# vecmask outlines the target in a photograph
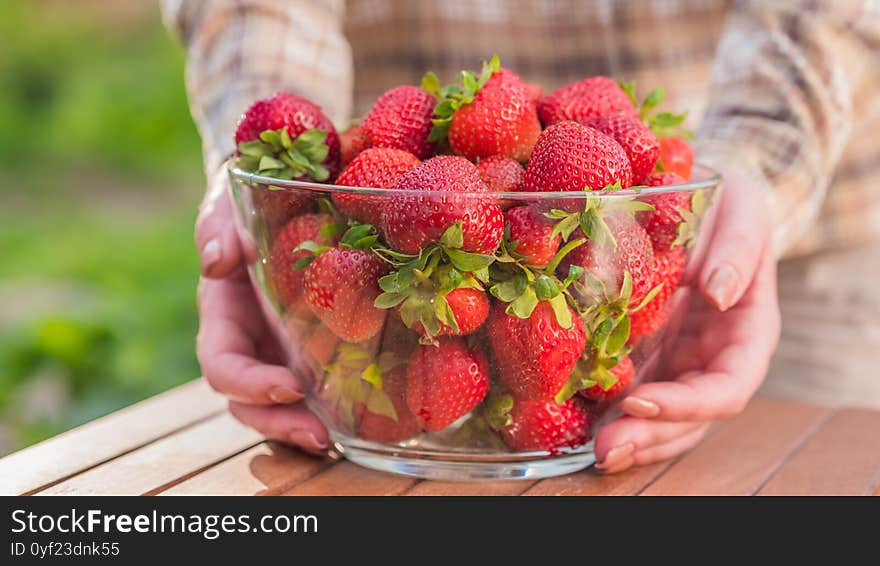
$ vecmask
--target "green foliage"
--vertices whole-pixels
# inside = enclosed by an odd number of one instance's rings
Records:
[[[200,374],[195,357],[197,257],[191,240],[196,203],[203,188],[199,140],[188,111],[183,80],[183,50],[161,25],[157,3],[43,2],[0,0],[0,259],[0,453],[27,445],[186,381]]]

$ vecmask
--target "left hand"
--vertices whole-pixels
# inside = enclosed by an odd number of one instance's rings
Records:
[[[698,444],[714,420],[729,418],[741,413],[763,380],[780,334],[780,317],[777,300],[776,269],[764,196],[743,178],[734,174],[727,176],[720,194],[714,223],[703,254],[696,252],[700,269],[696,276],[699,293],[692,291],[679,335],[664,345],[658,371],[662,381],[647,382],[633,389],[618,405],[625,415],[601,428],[596,436],[595,447],[598,471],[614,474],[635,465],[643,465],[674,457]]]

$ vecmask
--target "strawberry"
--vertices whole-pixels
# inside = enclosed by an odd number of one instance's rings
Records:
[[[652,286],[662,285],[658,293],[641,308],[630,314],[630,335],[631,341],[653,333],[665,324],[668,314],[668,302],[678,287],[685,269],[687,257],[684,248],[676,247],[665,251],[655,251],[653,265],[654,276]]]
[[[338,172],[340,163],[340,141],[334,126],[318,106],[305,99],[290,93],[280,92],[271,97],[255,102],[245,113],[237,125],[234,137],[239,157],[237,164],[242,169],[281,179],[308,179],[321,182],[334,178]]]
[[[454,318],[457,329],[441,321],[439,331],[434,335],[466,335],[474,332],[481,327],[488,315],[489,309],[489,301],[484,290],[469,287],[459,287],[449,292],[443,296]],[[421,321],[416,321],[411,328],[419,333],[426,336],[426,330]]]
[[[629,160],[632,170],[633,184],[640,184],[654,168],[657,162],[659,153],[659,142],[651,130],[640,120],[622,114],[597,116],[581,121],[585,126],[594,128],[615,139],[624,150]]]
[[[420,163],[416,156],[403,150],[387,148],[370,148],[359,153],[337,178],[336,185],[366,188],[394,188],[405,173]],[[378,226],[381,220],[381,212],[384,202],[383,197],[343,193],[335,193],[332,197],[334,203],[342,214],[358,221]]]
[[[553,234],[553,224],[545,217],[529,206],[520,206],[508,210],[505,215],[509,251],[523,258],[524,264],[532,266],[546,266],[552,260],[559,248],[561,240],[561,234]]]
[[[620,397],[632,382],[635,373],[634,366],[631,359],[628,355],[624,355],[619,362],[608,370],[615,380],[611,386],[607,389],[603,388],[601,384],[597,383],[587,388],[580,390],[580,394],[586,398],[598,402],[605,403],[612,402]]]
[[[365,142],[361,133],[361,127],[358,123],[349,127],[339,134],[340,140],[341,162],[341,167],[346,167],[364,148]]]
[[[547,127],[565,120],[579,121],[598,116],[609,114],[621,114],[634,118],[639,117],[629,96],[614,80],[603,76],[594,76],[568,85],[560,88],[540,100],[537,106],[538,113],[543,124]]]
[[[690,179],[692,168],[694,161],[694,153],[687,141],[679,137],[661,137],[659,141],[659,156],[658,167],[661,171],[674,173],[686,180]]]
[[[502,439],[512,450],[523,451],[538,450],[554,452],[562,448],[579,446],[587,442],[591,436],[591,428],[596,416],[593,407],[583,399],[575,397],[560,404],[553,400],[538,399],[534,400],[514,399],[510,411],[500,419],[495,417],[495,425],[505,423],[499,429]]]
[[[511,158],[500,155],[496,155],[480,160],[476,166],[481,178],[486,185],[489,191],[496,192],[518,192],[523,190],[523,182],[525,171],[521,164],[517,161]]]
[[[652,281],[653,251],[650,238],[644,228],[628,215],[619,211],[612,211],[602,217],[607,230],[608,237],[598,241],[595,235],[583,245],[576,248],[562,260],[560,265],[561,273],[568,273],[572,265],[579,266],[601,282],[607,291],[617,291],[622,289],[626,272],[631,278],[632,286],[628,304],[637,305],[653,288]]]
[[[449,145],[454,152],[474,161],[496,155],[503,155],[519,161],[527,161],[541,129],[535,103],[521,79],[510,70],[501,68],[497,55],[490,62],[484,63],[482,72],[479,78],[466,71],[462,73],[462,85],[440,89],[436,76],[428,73],[423,82],[424,88],[435,93],[442,100],[435,109],[436,118],[431,140],[440,141],[448,137]]]
[[[418,165],[403,175],[396,188],[416,193],[392,196],[383,210],[381,224],[387,243],[394,249],[407,254],[417,254],[428,245],[438,242],[443,234],[456,223],[461,223],[463,241],[461,251],[483,254],[492,254],[500,243],[503,233],[503,215],[499,206],[489,198],[471,194],[456,195],[455,193],[484,193],[488,191],[480,177],[477,167],[462,157],[454,156],[436,156]]]
[[[278,190],[269,189],[263,186],[258,186],[253,189],[252,195],[255,211],[265,220],[268,225],[270,235],[279,234],[287,222],[299,215],[312,210],[317,196],[313,191],[289,188]]]
[[[537,103],[544,97],[544,93],[543,89],[539,84],[530,82],[523,82],[529,97],[530,98]]]
[[[377,147],[398,149],[410,152],[422,160],[434,153],[434,144],[427,139],[433,127],[432,120],[436,99],[429,93],[418,87],[403,85],[391,89],[379,97],[361,124],[361,136],[365,147]]]
[[[632,181],[632,170],[625,151],[612,137],[572,121],[563,121],[549,127],[539,137],[525,171],[524,188],[529,192],[601,190],[613,184],[624,188],[629,187]]]
[[[381,389],[391,401],[394,411],[394,417],[370,411],[366,406],[361,405],[354,410],[361,415],[357,431],[358,437],[378,442],[398,442],[412,437],[418,434],[421,429],[418,421],[408,407],[406,401],[407,377],[406,367],[401,365],[381,374]]]
[[[691,193],[683,191],[643,195],[641,201],[652,205],[653,209],[636,212],[636,219],[646,230],[656,251],[664,251],[669,249],[677,239],[680,225],[683,223],[682,212],[689,212],[691,208]],[[645,180],[645,184],[652,187],[673,185],[686,183],[677,173],[666,173],[653,173]]]
[[[375,243],[375,237],[365,238],[361,236],[362,225],[348,230],[337,247],[322,249],[313,242],[302,244],[301,248],[309,249],[317,253],[308,265],[304,277],[305,299],[314,314],[341,339],[348,342],[360,342],[376,335],[381,330],[386,317],[386,311],[375,307],[373,303],[381,292],[377,280],[388,272],[387,264],[369,249],[360,249],[354,246],[369,246]]]
[[[308,313],[308,307],[304,301],[303,292],[303,283],[304,271],[293,269],[297,262],[309,256],[309,252],[305,250],[293,251],[305,241],[313,241],[322,246],[332,246],[335,242],[334,237],[325,230],[334,222],[333,217],[327,214],[303,214],[292,219],[286,224],[273,243],[268,263],[268,270],[279,301],[285,308],[296,316]]]
[[[583,325],[579,317],[573,314],[570,328],[566,329],[561,326],[549,301],[540,301],[527,319],[506,313],[506,305],[497,302],[491,309],[487,326],[487,334],[498,370],[497,375],[500,382],[506,386],[516,399],[552,400],[566,383],[573,367],[585,348],[586,339]]]
[[[497,155],[478,161],[477,166],[481,177],[490,192],[519,192],[523,190],[523,182],[525,170],[521,164],[515,160],[508,157]],[[503,211],[515,205],[516,201],[503,198],[499,203]]]
[[[489,371],[488,362],[484,354],[478,350],[470,349],[461,337],[441,337],[436,345],[420,345],[410,360],[407,369],[407,384],[406,401],[411,412],[415,415],[423,429],[433,433],[442,430],[469,412],[482,402],[489,390]]]

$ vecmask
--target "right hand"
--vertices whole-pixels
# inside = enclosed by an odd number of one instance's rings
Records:
[[[227,190],[227,179],[223,170],[212,178],[196,223],[195,239],[199,252],[202,277],[198,289],[198,303],[200,326],[197,338],[197,354],[204,376],[212,388],[228,398],[230,411],[242,423],[257,430],[267,438],[297,445],[310,452],[319,453],[325,451],[329,445],[328,433],[316,416],[300,403],[304,396],[305,384],[285,366],[278,346],[264,318],[248,276],[241,244],[235,229],[233,204]]]

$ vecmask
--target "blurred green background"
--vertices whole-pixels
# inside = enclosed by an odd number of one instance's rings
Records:
[[[203,184],[199,140],[188,111],[183,80],[184,51],[162,26],[157,0],[0,0],[0,259],[0,455],[55,434],[199,375],[193,347],[197,324],[194,304],[198,262],[192,242],[192,227]]]

